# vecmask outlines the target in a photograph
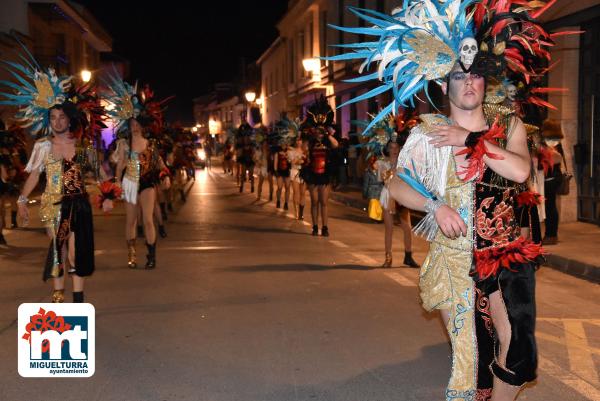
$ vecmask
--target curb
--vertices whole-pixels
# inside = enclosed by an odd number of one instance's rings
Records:
[[[334,200],[347,206],[363,210],[367,210],[368,206],[368,201],[363,199],[359,199],[350,196],[346,196],[342,193],[332,192],[330,194],[330,199]]]
[[[600,267],[581,262],[558,255],[554,254],[546,255],[547,262],[544,266],[560,271],[566,274],[587,280],[596,283],[600,283]]]
[[[600,266],[596,266],[592,265],[562,256],[555,254],[551,254],[546,256],[547,263],[542,266],[560,271],[566,274],[592,282],[600,284]],[[368,207],[368,201],[351,196],[347,196],[343,193],[337,192],[331,192],[330,197],[331,199],[347,206],[359,209],[365,211]],[[413,224],[415,224],[418,217],[413,211]]]

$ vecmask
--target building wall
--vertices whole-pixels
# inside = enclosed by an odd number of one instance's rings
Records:
[[[282,52],[271,52],[262,56],[262,68],[276,58],[279,66],[284,66],[287,85],[287,97],[273,98],[268,109],[279,110],[286,110],[291,117],[302,116],[305,108],[321,94],[325,95],[332,107],[336,107],[336,96],[341,88],[348,89],[349,84],[341,84],[340,79],[349,78],[353,68],[348,68],[345,63],[321,61],[321,80],[317,81],[304,69],[302,61],[307,58],[316,58],[334,55],[338,51],[329,45],[356,41],[360,38],[355,35],[345,34],[330,28],[327,24],[358,26],[358,18],[347,10],[348,5],[390,11],[397,3],[389,0],[298,0],[290,2],[288,11],[277,26],[282,40]],[[346,116],[351,111],[343,111],[337,114],[346,121],[339,121],[344,136],[352,129]],[[265,110],[265,123],[271,123],[276,117]],[[356,105],[360,109],[357,113],[359,118],[366,118],[363,105]],[[355,85],[355,92],[364,90],[366,85]],[[263,89],[266,85],[267,73],[263,72]],[[344,98],[348,98],[349,94],[343,93]]]
[[[578,109],[579,87],[579,49],[580,39],[578,35],[557,37],[556,45],[552,51],[552,59],[560,61],[549,74],[549,87],[556,87],[565,88],[569,91],[564,93],[550,94],[549,99],[550,103],[557,107],[557,111],[550,110],[548,117],[560,120],[564,138],[562,142],[569,171],[574,174],[576,170],[573,160],[573,147],[578,141]],[[576,179],[572,179],[570,184],[571,186],[569,195],[558,197],[561,222],[571,222],[577,220],[577,188]],[[578,27],[569,27],[568,29],[578,30]]]
[[[274,44],[268,57],[261,64],[261,86],[260,97],[263,103],[261,107],[263,124],[269,126],[279,119],[282,112],[294,112],[288,109],[287,97],[286,62],[286,42],[279,41]]]

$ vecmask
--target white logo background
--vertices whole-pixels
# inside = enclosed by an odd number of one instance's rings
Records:
[[[24,303],[18,307],[18,372],[23,377],[91,377],[95,370],[95,310],[93,305],[88,303]],[[27,331],[27,325],[31,322],[31,317],[40,313],[40,308],[48,312],[53,312],[58,316],[67,317],[87,317],[87,329],[74,325],[67,331],[60,333],[54,330],[42,333],[38,331],[31,331],[31,342],[23,338]],[[50,340],[49,359],[41,360],[41,342],[46,339]],[[69,349],[70,359],[65,360],[61,359],[61,351],[60,342],[65,340],[69,341]],[[83,341],[87,341],[87,352],[83,352],[82,347]]]

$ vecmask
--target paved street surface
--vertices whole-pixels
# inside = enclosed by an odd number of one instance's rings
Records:
[[[240,195],[231,178],[216,170],[198,172],[187,203],[171,216],[167,226],[169,237],[158,244],[158,269],[151,271],[127,269],[122,213],[96,218],[97,271],[86,287],[86,300],[96,306],[96,373],[91,379],[24,379],[17,374],[17,307],[22,302],[49,301],[50,286],[41,282],[41,265],[48,245],[40,229],[17,230],[6,236],[15,246],[0,250],[0,313],[0,401],[106,400],[149,401],[175,400],[214,401],[441,401],[450,370],[450,349],[438,316],[424,314],[419,304],[416,270],[401,267],[387,270],[374,268],[383,262],[383,225],[369,223],[361,212],[335,203],[331,208],[330,239],[310,237],[310,227],[247,193]],[[538,338],[540,354],[539,380],[523,392],[519,401],[600,401],[600,286],[543,267],[538,274]],[[401,232],[398,227],[395,257],[396,266],[402,261]],[[423,261],[426,245],[418,240],[416,260]],[[144,261],[143,242],[138,240],[138,251]]]

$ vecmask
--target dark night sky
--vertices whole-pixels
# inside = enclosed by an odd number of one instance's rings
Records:
[[[192,123],[192,99],[209,91],[213,83],[234,81],[239,74],[242,56],[246,58],[247,62],[254,62],[277,36],[276,23],[286,11],[287,0],[230,1],[224,0],[182,1],[162,1],[155,3],[151,1],[76,0],[87,7],[113,38],[113,51],[131,61],[131,80],[136,79],[142,83],[149,83],[159,98],[175,94],[177,98],[171,102],[166,117],[171,120],[179,119],[184,123]]]

